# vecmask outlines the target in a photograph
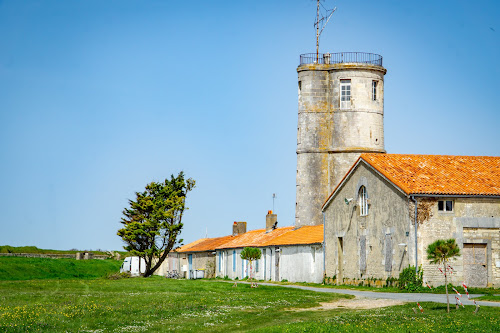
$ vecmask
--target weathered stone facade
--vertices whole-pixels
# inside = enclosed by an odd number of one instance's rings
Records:
[[[430,195],[420,195],[415,197],[418,203],[417,246],[415,242],[414,203],[410,197],[367,164],[360,160],[331,198],[329,204],[324,207],[325,221],[325,272],[327,277],[334,278],[339,283],[374,278],[381,280],[398,277],[403,268],[416,264],[423,267],[424,280],[432,286],[444,285],[444,277],[438,266],[428,263],[426,250],[428,245],[439,239],[455,238],[461,250],[461,256],[450,262],[452,270],[448,275],[450,283],[460,286],[464,281],[468,286],[483,287],[500,287],[500,197],[462,196],[438,197]],[[368,201],[368,214],[362,217],[360,213],[360,189],[363,185],[366,190]],[[438,201],[453,201],[453,211],[443,211],[438,209]]]
[[[460,198],[439,198],[439,200],[450,200],[454,202],[453,212],[439,212],[437,206],[437,198],[432,208],[432,215],[429,220],[420,225],[418,230],[418,251],[419,261],[423,263],[424,277],[431,285],[439,285],[444,284],[444,279],[442,274],[435,265],[431,265],[426,258],[426,249],[428,245],[438,239],[455,238],[463,254],[449,264],[453,267],[453,273],[449,275],[453,284],[458,285],[465,281],[470,286],[484,287],[491,286],[500,287],[500,198]],[[471,252],[476,252],[473,256]]]
[[[410,264],[407,246],[411,240],[406,234],[410,229],[410,220],[408,212],[408,200],[402,192],[387,183],[387,181],[374,172],[364,164],[360,164],[353,172],[339,190],[325,211],[325,257],[326,263],[325,272],[327,277],[336,277],[339,283],[344,279],[365,279],[369,278],[386,279],[390,277],[398,277],[400,271]],[[360,216],[359,195],[361,185],[366,188],[369,201],[367,216]],[[349,204],[345,204],[345,199],[352,199]]]
[[[299,96],[297,146],[296,207],[295,226],[322,224],[321,207],[325,199],[337,185],[362,152],[385,152],[384,147],[383,119],[384,77],[386,69],[381,66],[361,63],[340,63],[336,64],[306,64],[298,67]],[[349,80],[350,92],[350,102],[341,104],[341,80]],[[376,94],[373,93],[373,82],[376,82]]]

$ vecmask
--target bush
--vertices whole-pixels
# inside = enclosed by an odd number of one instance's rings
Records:
[[[106,278],[110,280],[119,280],[125,278],[131,278],[131,274],[128,272],[123,272],[121,273],[110,273]]]
[[[417,291],[421,289],[423,284],[423,271],[421,266],[419,266],[417,275],[416,273],[415,266],[410,266],[402,270],[399,276],[399,288],[404,289],[408,291]]]

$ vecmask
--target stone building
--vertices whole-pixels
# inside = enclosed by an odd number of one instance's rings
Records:
[[[386,70],[382,65],[382,57],[376,54],[352,52],[327,54],[303,54],[300,58],[300,64],[297,69],[298,75],[298,113],[297,146],[296,205],[295,226],[322,224],[321,207],[325,199],[332,191],[362,152],[385,153],[384,146],[383,117],[384,111],[384,77]]]
[[[484,287],[489,286],[500,287],[500,157],[380,154],[362,154],[332,193],[323,206],[325,221],[325,275],[345,283],[369,278],[386,279],[390,277],[397,278],[401,270],[410,265],[422,265],[426,282],[435,286],[445,284],[442,273],[426,259],[426,247],[437,239],[455,238],[463,254],[449,264],[453,270],[449,276],[454,286],[464,282],[470,286]],[[417,223],[415,224],[415,205],[417,201]]]

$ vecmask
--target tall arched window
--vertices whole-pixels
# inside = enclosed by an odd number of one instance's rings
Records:
[[[360,212],[360,216],[367,216],[368,214],[368,201],[366,188],[365,186],[361,186],[358,193]]]

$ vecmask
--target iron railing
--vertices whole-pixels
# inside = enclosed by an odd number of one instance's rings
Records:
[[[382,66],[382,56],[377,54],[360,52],[341,52],[339,53],[319,53],[318,55],[315,53],[304,54],[300,55],[300,65],[309,64],[326,64],[349,63],[357,63],[370,64],[375,65]]]

